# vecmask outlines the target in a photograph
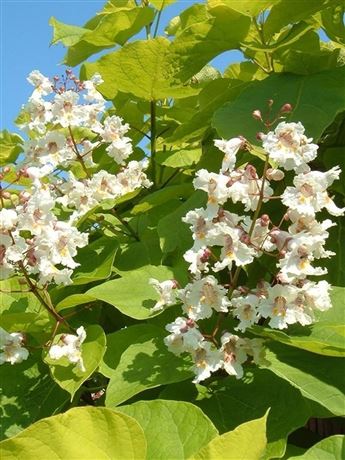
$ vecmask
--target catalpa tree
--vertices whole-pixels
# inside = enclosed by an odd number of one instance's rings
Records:
[[[7,459],[192,459],[284,459],[342,458],[343,438],[336,427],[344,413],[343,385],[345,268],[343,250],[345,202],[341,171],[344,167],[344,47],[343,2],[336,0],[291,1],[285,0],[188,2],[185,10],[166,25],[164,36],[157,36],[163,9],[174,1],[111,0],[81,28],[51,19],[54,43],[62,43],[67,50],[61,75],[49,77],[34,69],[27,78],[34,90],[15,121],[23,135],[4,131],[1,138],[0,283],[1,294],[0,369],[3,392],[2,458]],[[222,74],[208,63],[226,50],[241,50],[245,60],[230,64]],[[314,438],[306,443],[301,427],[312,429]],[[80,64],[80,76],[72,69]]]

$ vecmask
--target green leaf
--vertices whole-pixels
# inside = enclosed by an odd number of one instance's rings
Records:
[[[301,76],[295,75],[273,75],[259,82],[254,83],[246,89],[232,102],[227,103],[214,113],[213,125],[221,136],[227,139],[235,136],[245,128],[245,135],[248,140],[256,143],[256,133],[261,130],[260,124],[250,116],[254,109],[264,110],[267,99],[274,99],[273,114],[277,113],[282,105],[288,102],[293,105],[293,112],[287,117],[287,121],[301,121],[306,129],[307,136],[311,136],[317,141],[326,127],[332,122],[336,114],[345,108],[345,94],[342,90],[345,73],[343,68],[322,72],[317,74]],[[321,86],[323,90],[315,100],[315,94]]]
[[[120,8],[113,12],[97,16],[88,22],[84,28],[64,24],[52,18],[50,23],[54,28],[54,33],[52,45],[60,41],[69,48],[65,58],[64,63],[71,66],[76,66],[92,55],[107,48],[112,48],[118,44],[122,45],[132,36],[136,34],[146,25],[152,22],[154,15],[153,9],[148,7],[133,7],[135,8],[125,9]]]
[[[177,199],[186,198],[193,192],[193,187],[191,183],[184,183],[176,185],[167,186],[155,192],[151,193],[147,196],[142,199],[138,204],[134,206],[132,210],[132,214],[139,214],[150,210],[158,206],[167,202],[172,199]]]
[[[185,216],[188,211],[197,207],[204,205],[206,197],[204,193],[197,191],[184,203],[180,206],[172,213],[162,218],[159,222],[157,229],[161,242],[162,251],[166,253],[173,251],[177,247],[184,250],[192,246],[192,237],[188,226],[180,220]]]
[[[150,0],[150,4],[154,6],[157,10],[161,10],[170,5],[176,2],[176,0]]]
[[[174,71],[175,77],[181,81],[186,81],[198,72],[215,57],[225,51],[240,48],[240,44],[247,34],[250,26],[251,21],[250,17],[242,14],[237,11],[222,4],[211,7],[197,4],[195,9],[189,9],[190,13],[188,19],[183,26],[182,30],[171,44],[170,51],[169,61]]]
[[[1,326],[8,332],[24,332],[35,338],[40,343],[46,341],[49,337],[54,326],[54,322],[51,316],[32,292],[29,292],[26,284],[21,284],[18,277],[14,277],[9,279],[0,281],[0,287],[1,291],[0,296],[1,300],[0,309]]]
[[[343,395],[345,390],[345,386],[343,376],[343,363],[340,358],[322,356],[276,343],[269,345],[269,350],[266,357],[270,364],[267,368],[300,390],[303,396],[315,401],[326,408],[335,415],[343,416],[345,411]]]
[[[155,100],[168,97],[183,97],[198,93],[198,89],[182,85],[183,82],[176,79],[173,73],[173,69],[169,60],[171,56],[170,47],[170,41],[162,37],[159,37],[154,39],[136,42],[127,44],[117,51],[102,57],[94,63],[88,63],[83,66],[87,77],[89,77],[96,72],[100,73],[104,79],[104,83],[98,87],[104,96],[111,99],[114,97],[117,91],[125,92],[146,100]]]
[[[14,365],[4,364],[0,366],[1,396],[2,407],[1,414],[2,423],[1,438],[7,438],[15,435],[31,424],[44,417],[52,415],[60,411],[69,400],[68,394],[59,387],[50,377],[48,367],[43,364],[41,360],[41,352],[36,352],[29,355],[28,359],[20,363]]]
[[[233,63],[228,66],[224,72],[224,78],[237,79],[245,82],[255,80],[261,80],[267,77],[268,75],[254,63],[249,61],[244,61],[246,62]]]
[[[65,309],[73,308],[73,307],[85,304],[92,302],[94,302],[96,299],[86,294],[85,294],[79,293],[81,294],[73,294],[66,297],[58,303],[55,307],[56,311],[61,311]]]
[[[178,357],[169,352],[163,341],[166,332],[158,327],[146,324],[142,325],[131,326],[107,336],[107,350],[100,368],[101,372],[110,379],[106,394],[106,406],[113,407],[125,401],[144,390],[166,384],[185,380],[192,376],[189,359]]]
[[[219,107],[223,106],[224,102],[233,100],[245,89],[246,85],[241,81],[222,78],[210,82],[202,89],[199,95],[199,108],[191,118],[186,122],[182,123],[166,141],[168,143],[175,144],[176,142],[180,143],[186,141],[198,141],[205,131],[210,127],[213,114]]]
[[[264,24],[264,31],[266,40],[270,38],[275,33],[279,32],[284,26],[296,23],[303,20],[308,20],[310,16],[328,6],[329,2],[328,0],[308,0],[308,2],[292,2],[289,0],[281,0],[272,7],[268,16]]]
[[[328,36],[332,40],[338,43],[345,45],[345,37],[344,18],[345,6],[340,3],[325,9],[320,12],[321,25],[324,31]]]
[[[142,429],[136,421],[127,415],[104,408],[86,407],[79,407],[71,409],[65,413],[39,421],[28,428],[23,432],[15,437],[1,443],[2,460],[14,460],[20,457],[30,460],[45,460],[55,458],[95,460],[107,460],[111,459],[118,460],[128,459],[137,460],[144,460],[146,455],[146,441]]]
[[[304,454],[290,457],[289,460],[335,460],[339,459],[344,458],[345,454],[345,436],[341,435],[334,435],[322,440],[307,450]]]
[[[98,367],[105,352],[106,346],[106,338],[103,329],[97,325],[93,325],[85,328],[86,330],[86,338],[82,346],[82,357],[86,371],[84,372],[78,369],[75,364],[71,363],[64,357],[58,360],[54,360],[49,357],[48,353],[44,360],[50,367],[51,374],[53,378],[59,386],[71,394],[71,399],[84,382],[89,378]],[[59,340],[62,334],[58,334],[55,338],[53,343],[56,344]]]
[[[136,270],[126,272],[122,272],[122,277],[99,285],[88,290],[86,294],[108,303],[112,305],[126,315],[136,319],[142,320],[156,315],[151,313],[150,309],[154,306],[159,297],[157,293],[152,286],[148,282],[150,278],[155,278],[161,281],[175,278],[175,274],[170,267],[162,266],[154,266],[148,265]]]
[[[184,148],[179,148],[164,152],[157,152],[156,162],[161,165],[173,168],[189,168],[200,160],[202,153],[201,148]]]
[[[53,36],[51,44],[55,44],[60,42],[67,47],[71,46],[77,43],[85,33],[89,32],[89,29],[72,25],[65,24],[59,21],[52,16],[49,21],[49,25],[53,26]]]
[[[11,133],[6,130],[2,130],[0,134],[0,165],[6,165],[15,161],[20,153],[23,151],[22,145],[23,141],[22,137],[15,133]]]
[[[199,406],[212,421],[221,433],[234,429],[239,425],[248,421],[254,417],[259,418],[270,408],[267,420],[267,445],[265,458],[269,459],[283,455],[287,438],[289,434],[305,424],[310,417],[317,415],[312,412],[308,400],[302,397],[300,391],[291,385],[285,380],[266,370],[256,368],[252,368],[246,372],[244,379],[237,380],[232,377],[220,378],[209,383],[206,387],[185,382],[171,385],[161,392],[160,398],[167,399],[180,399],[187,400]],[[291,406],[295,407],[293,412]]]
[[[119,406],[117,410],[132,417],[139,423],[143,430],[148,443],[147,460],[186,459],[197,452],[201,448],[217,436],[218,432],[212,423],[202,411],[196,406],[190,403],[173,401],[156,400],[154,401],[142,401],[129,405]]]
[[[233,9],[242,13],[253,17],[258,15],[260,12],[265,10],[269,8],[273,5],[279,2],[279,0],[240,0],[242,1],[234,0],[208,0],[208,4],[212,7],[218,5],[225,5]]]
[[[250,421],[239,426],[233,431],[214,438],[209,444],[201,449],[196,455],[191,458],[194,460],[216,460],[224,457],[225,451],[227,460],[260,460],[264,452],[266,445],[266,424],[267,414],[261,418]]]
[[[108,278],[111,274],[116,251],[118,250],[118,243],[115,238],[101,237],[85,247],[79,250],[76,258],[76,262],[80,263],[80,267],[75,270],[72,278],[74,285],[86,284],[92,282]]]
[[[345,327],[343,323],[345,288],[333,287],[331,294],[332,307],[329,311],[320,313],[318,322],[308,327],[290,326],[288,333],[282,331],[254,326],[251,330],[256,334],[308,351],[322,355],[331,356],[345,357]]]

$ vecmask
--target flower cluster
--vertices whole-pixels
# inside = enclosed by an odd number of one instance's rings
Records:
[[[76,226],[77,219],[106,199],[115,199],[142,187],[150,187],[151,184],[144,171],[147,166],[146,162],[130,161],[126,166],[125,161],[132,152],[131,138],[124,136],[129,129],[129,124],[123,124],[122,119],[116,116],[105,116],[105,101],[96,88],[102,81],[98,73],[88,81],[81,82],[68,70],[63,78],[56,77],[51,81],[36,70],[29,75],[28,80],[35,88],[21,114],[21,127],[31,133],[31,138],[24,143],[24,151],[23,166],[17,171],[17,178],[24,177],[32,180],[32,188],[19,192],[19,202],[11,209],[3,208],[0,212],[0,279],[8,278],[18,271],[36,275],[41,286],[53,282],[57,284],[70,284],[73,271],[79,264],[74,260],[78,250],[88,244],[88,234],[80,232]],[[92,151],[103,145],[108,154],[120,168],[118,174],[110,174],[102,169],[91,175],[87,167],[97,167],[92,158]],[[66,169],[75,162],[80,162],[86,176],[84,180],[77,180],[71,171],[56,175],[60,168]],[[77,140],[76,134],[82,129],[87,129],[93,141],[86,138]],[[56,216],[56,210],[67,209],[67,219],[59,220]],[[4,187],[1,191],[2,206],[6,192]]]
[[[0,279],[6,279],[17,274],[23,276],[31,291],[45,303],[41,293],[51,283],[68,285],[72,283],[73,270],[79,265],[75,259],[79,250],[88,244],[88,232],[78,230],[79,219],[107,199],[114,200],[138,189],[152,186],[145,173],[147,161],[127,161],[133,150],[131,140],[126,134],[130,128],[119,116],[107,114],[106,102],[96,87],[103,82],[98,73],[87,81],[79,81],[69,69],[62,77],[55,77],[52,81],[36,70],[30,73],[28,80],[34,87],[33,93],[23,108],[18,120],[19,126],[26,131],[28,139],[24,141],[20,162],[13,168],[5,167],[0,174],[0,224]],[[81,326],[77,331],[77,336],[65,335],[61,339],[62,344],[53,345],[48,353],[52,359],[66,358],[84,372],[80,346],[87,335]],[[9,334],[0,329],[1,363],[8,361],[13,364],[27,358],[28,352],[22,345],[24,339],[20,332]],[[105,151],[113,162],[111,166],[112,174],[102,169],[94,160],[94,153],[96,149]],[[60,325],[63,318],[47,303],[46,307]],[[14,184],[16,199],[9,191]],[[30,184],[26,187],[21,186],[23,180]]]
[[[227,140],[216,140],[215,145],[225,154],[219,174],[202,170],[197,172],[194,181],[194,187],[207,193],[207,207],[189,211],[183,219],[191,228],[194,244],[184,255],[193,279],[184,289],[178,289],[176,282],[150,282],[162,296],[152,311],[156,311],[180,302],[185,317],[179,317],[165,328],[170,332],[164,342],[173,353],[190,353],[194,361],[195,382],[202,381],[220,368],[239,379],[243,374],[242,365],[249,359],[261,364],[264,359],[262,340],[243,338],[225,331],[218,336],[222,319],[230,313],[238,322],[234,330],[244,332],[256,323],[265,324],[273,328],[284,329],[293,324],[310,325],[315,319],[315,310],[324,311],[331,307],[329,295],[330,285],[325,281],[311,281],[306,277],[323,275],[328,271],[314,264],[318,259],[331,257],[333,253],[324,248],[329,229],[333,224],[329,218],[319,223],[315,214],[324,208],[331,214],[337,216],[344,214],[345,208],[339,209],[327,193],[327,189],[339,176],[340,170],[337,166],[326,172],[311,171],[308,163],[316,157],[318,146],[305,136],[303,124],[280,122],[273,132],[261,136],[266,159],[261,178],[253,165],[236,168],[236,156],[239,150],[252,148],[242,137]],[[248,280],[249,286],[238,285],[242,268],[266,254],[276,259],[276,272],[270,282],[264,279]],[[260,214],[262,205],[272,199],[279,199],[287,207],[279,224],[275,226],[268,214]],[[275,196],[272,181],[281,181],[286,174],[275,166],[296,172],[292,186],[287,186],[280,196]],[[215,311],[218,315],[217,326],[211,334],[202,333],[197,322],[211,317]],[[236,214],[225,209],[231,203],[242,203],[245,211],[254,211],[252,216]],[[214,275],[218,275],[220,279],[230,279],[230,284],[222,285]]]

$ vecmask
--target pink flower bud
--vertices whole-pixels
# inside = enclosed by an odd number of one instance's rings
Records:
[[[210,249],[206,248],[203,253],[201,257],[200,256],[200,260],[202,263],[206,263],[208,260],[212,253]]]
[[[245,169],[246,173],[247,176],[253,179],[256,179],[257,177],[257,173],[256,168],[252,165],[248,164]]]
[[[266,214],[265,214],[261,216],[260,221],[260,225],[263,227],[265,227],[269,225],[270,221],[270,217]]]
[[[4,176],[1,172],[0,175],[0,180],[3,180]]]
[[[269,180],[278,181],[282,180],[285,176],[284,172],[281,170],[272,168],[268,168],[266,172],[266,178]]]
[[[284,104],[280,109],[280,113],[288,113],[292,111],[293,109],[292,105],[288,103]]]
[[[250,238],[248,234],[243,233],[240,238],[240,241],[248,245],[249,243],[250,245]]]
[[[59,75],[58,77],[57,75],[53,77],[53,79],[55,82],[59,81],[60,77],[59,79]]]
[[[265,135],[265,134],[261,132],[257,132],[259,133],[256,133],[256,139],[260,141],[264,139]]]
[[[193,320],[189,318],[190,319],[187,319],[186,323],[189,328],[191,328],[195,327],[195,323],[194,320]]]
[[[10,199],[11,197],[11,196],[10,192],[6,191],[2,191],[1,194],[1,196],[5,199]]]
[[[177,280],[173,279],[171,280],[173,285],[172,288],[173,286],[173,290],[174,289],[178,288],[179,284]]]
[[[12,170],[11,169],[9,166],[5,166],[3,169],[3,173],[7,174],[8,173]]]
[[[257,120],[262,121],[262,115],[260,110],[257,109],[253,111],[252,114],[253,118]]]

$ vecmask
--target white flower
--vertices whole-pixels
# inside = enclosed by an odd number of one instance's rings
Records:
[[[78,126],[82,125],[85,119],[86,113],[83,106],[77,104],[79,97],[77,92],[69,90],[63,93],[55,95],[54,102],[52,107],[53,121],[55,124],[59,124],[63,127],[66,128],[70,126]]]
[[[222,346],[220,350],[222,354],[222,368],[230,375],[234,375],[239,380],[243,375],[243,369],[242,365],[247,359],[247,355],[244,349],[244,347],[246,344],[245,340],[235,335],[228,333],[224,333],[221,338]]]
[[[106,149],[108,155],[114,159],[116,163],[120,165],[124,164],[124,160],[125,160],[130,156],[133,151],[133,150],[130,137],[123,137],[113,141]]]
[[[213,270],[217,272],[227,267],[231,269],[234,262],[238,266],[243,266],[252,263],[255,250],[240,241],[240,237],[242,232],[241,229],[229,227],[225,222],[215,223],[213,229],[209,231],[208,237],[207,241],[209,245],[222,247],[220,255],[220,261],[215,263]]]
[[[303,325],[310,325],[315,319],[315,310],[325,311],[331,308],[332,306],[331,300],[329,294],[331,287],[328,282],[323,280],[317,283],[310,281],[305,281],[303,285],[298,292],[295,301],[295,311],[296,321]]]
[[[0,210],[0,232],[3,232],[8,230],[12,230],[15,226],[18,220],[18,218],[17,214],[15,210],[4,208]]]
[[[202,246],[199,250],[194,247],[190,250],[186,251],[184,255],[184,260],[190,263],[188,270],[198,279],[201,276],[202,272],[209,272],[209,265],[208,260],[211,254],[209,249],[205,246]]]
[[[83,81],[83,87],[86,91],[86,94],[84,95],[84,99],[89,102],[93,102],[104,103],[105,101],[103,97],[96,87],[104,82],[100,74],[96,72],[90,79],[90,80]]]
[[[74,261],[73,257],[77,255],[77,248],[81,248],[87,245],[88,241],[88,234],[79,232],[76,227],[71,226],[69,223],[61,221],[56,221],[52,228],[47,226],[42,231],[40,235],[35,238],[35,253],[38,258],[47,258],[54,265],[61,264],[72,269],[76,268],[79,264]]]
[[[191,229],[193,233],[193,238],[195,242],[194,248],[197,249],[205,244],[205,240],[207,236],[208,231],[212,228],[213,224],[211,220],[208,218],[208,214],[206,210],[202,208],[198,208],[188,212],[185,217],[182,218],[182,221],[189,224]]]
[[[38,263],[39,280],[42,285],[49,283],[54,281],[57,285],[62,284],[67,285],[72,283],[71,276],[74,270],[65,268],[60,270],[53,265],[51,261],[46,258],[41,258]]]
[[[274,286],[267,289],[268,297],[266,298],[262,298],[259,304],[258,311],[264,318],[270,317],[269,326],[273,328],[283,329],[288,327],[288,325],[296,322],[295,305],[295,301],[299,290],[294,286],[276,284]]]
[[[240,320],[239,325],[234,329],[244,332],[246,328],[251,326],[256,323],[260,317],[257,309],[260,299],[257,295],[250,294],[244,297],[238,297],[232,298],[231,303],[235,307],[233,311],[233,315]]]
[[[0,327],[0,364],[7,362],[12,364],[19,363],[27,359],[29,355],[29,353],[27,349],[23,347],[24,338],[22,334],[17,332],[15,333],[9,333]]]
[[[179,355],[184,352],[191,352],[197,349],[204,339],[202,335],[199,331],[197,324],[193,320],[180,317],[177,317],[173,323],[169,323],[166,327],[166,330],[170,332],[171,334],[164,338],[164,342],[170,351],[177,355]]]
[[[23,106],[24,111],[23,115],[25,118],[18,126],[23,129],[35,130],[42,135],[46,130],[46,124],[50,122],[53,118],[51,108],[52,110],[52,104],[41,99],[29,99],[28,103]],[[28,121],[26,118],[28,116]]]
[[[193,381],[193,383],[198,383],[206,379],[211,376],[211,373],[217,371],[221,366],[222,362],[221,360],[222,356],[220,352],[214,345],[207,341],[200,342],[199,348],[192,352],[192,355],[194,362],[193,370],[196,376]]]
[[[112,142],[122,138],[129,130],[129,124],[123,124],[123,119],[114,115],[110,117],[106,117],[103,123],[104,128],[100,134],[102,138],[105,142]]]
[[[246,212],[250,210],[255,211],[258,204],[262,187],[262,179],[260,179],[255,171],[251,168],[247,166],[246,170],[238,169],[230,173],[227,184],[228,188],[228,197],[235,203],[240,202],[244,204]],[[263,193],[263,202],[267,202],[269,198],[273,193],[273,189],[269,186],[269,181],[265,179]]]
[[[303,126],[300,122],[296,123],[290,123],[282,122],[277,125],[274,131],[263,136],[263,147],[269,155],[278,165],[283,167],[287,170],[294,170],[298,173],[305,172],[310,170],[308,163],[316,158],[318,146],[315,144],[311,143],[312,139],[308,138],[303,134],[305,130]]]
[[[211,173],[204,169],[203,169],[196,172],[196,177],[193,181],[194,188],[202,190],[208,193],[207,212],[207,216],[210,220],[217,215],[218,210],[219,206],[217,205],[223,204],[227,201],[229,196],[227,184],[229,180],[229,177],[222,174]]]
[[[27,79],[29,83],[36,87],[30,99],[39,99],[42,97],[40,96],[45,96],[53,92],[53,87],[52,83],[48,78],[41,74],[38,70],[33,70],[29,75]]]
[[[213,310],[220,312],[227,312],[228,308],[231,304],[229,300],[226,296],[228,291],[223,287],[219,285],[217,279],[211,275],[206,276],[206,277],[188,284],[184,289],[178,291],[178,297],[183,301],[183,310],[191,319],[196,320],[207,318],[212,315]]]
[[[61,336],[60,340],[64,345],[60,345],[56,344],[52,346],[49,351],[49,357],[54,360],[57,360],[63,357],[65,357],[72,363],[77,365],[81,372],[86,372],[84,365],[82,354],[82,350],[81,346],[86,338],[86,332],[83,326],[82,326],[77,329],[77,335],[66,334]]]
[[[231,139],[227,141],[223,140],[218,140],[220,139],[214,141],[214,145],[220,150],[225,153],[222,164],[221,171],[222,173],[233,170],[235,166],[236,160],[236,155],[240,148],[244,145],[245,141],[243,138],[236,137]]]
[[[163,310],[165,306],[175,305],[176,301],[176,290],[177,284],[175,280],[168,280],[161,282],[153,278],[149,278],[149,283],[156,291],[160,296],[159,300],[157,301],[155,305],[151,310],[152,313]]]
[[[282,196],[282,202],[291,209],[297,211],[300,215],[313,217],[315,213],[325,208],[326,208],[329,213],[335,216],[339,216],[344,214],[345,208],[338,208],[329,196],[326,189],[332,184],[335,179],[338,179],[341,171],[338,166],[337,166],[326,172],[312,171],[306,173],[297,175],[293,180],[295,187],[287,187]]]

